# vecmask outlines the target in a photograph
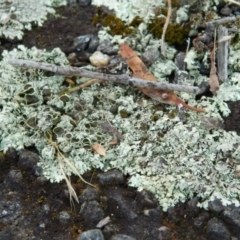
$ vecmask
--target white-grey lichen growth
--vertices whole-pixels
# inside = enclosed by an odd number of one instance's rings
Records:
[[[63,6],[61,5],[66,5],[67,1],[65,0],[20,0],[22,1],[16,0],[11,0],[7,1],[1,0],[0,3],[0,38],[14,39],[15,38],[22,39],[25,30],[31,30],[33,25],[42,26],[43,22],[47,19],[47,15],[51,13],[52,14],[56,13],[53,7]]]
[[[200,206],[208,207],[208,202],[217,197],[226,205],[232,203],[239,205],[240,181],[236,174],[236,169],[240,164],[240,137],[234,132],[228,132],[218,127],[209,129],[201,119],[205,117],[222,119],[220,113],[227,116],[230,112],[225,101],[232,100],[240,100],[239,85],[236,73],[232,75],[228,82],[221,85],[218,95],[212,98],[203,98],[198,104],[191,94],[181,94],[182,98],[187,98],[190,104],[208,109],[206,113],[200,114],[190,111],[186,123],[182,123],[177,115],[176,107],[168,106],[161,107],[158,103],[150,99],[144,99],[140,93],[130,88],[117,86],[110,84],[103,86],[96,84],[86,88],[80,92],[67,95],[58,94],[64,89],[63,85],[64,77],[53,75],[40,70],[15,68],[7,63],[9,58],[21,58],[63,65],[68,65],[67,59],[59,49],[48,52],[34,48],[30,49],[20,46],[10,52],[4,51],[3,59],[0,63],[0,91],[1,95],[0,102],[1,107],[0,116],[0,150],[6,151],[10,147],[21,149],[28,146],[36,146],[41,158],[39,164],[43,169],[43,174],[52,182],[58,182],[62,180],[63,176],[56,158],[56,149],[48,142],[47,133],[51,132],[60,150],[78,170],[82,174],[88,170],[98,168],[104,171],[114,168],[119,169],[125,173],[130,175],[129,184],[140,189],[146,189],[154,193],[164,210],[174,205],[180,201],[183,202],[196,195],[202,200]],[[101,123],[109,124],[122,134],[123,138],[118,145],[108,145],[110,141],[116,138],[111,132],[107,132],[101,127]],[[93,151],[91,146],[96,142],[104,145],[107,155],[103,157]],[[67,174],[71,175],[72,171],[65,163],[64,167]],[[113,106],[117,107],[117,113],[109,111]],[[228,158],[234,158],[234,166],[228,162]],[[78,79],[82,82],[88,79]]]

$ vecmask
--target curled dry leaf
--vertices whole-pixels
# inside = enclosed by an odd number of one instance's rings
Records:
[[[142,61],[132,49],[125,43],[124,43],[120,45],[120,52],[121,56],[125,59],[128,65],[133,72],[134,77],[149,81],[157,81],[156,77],[150,72]],[[150,97],[160,102],[179,106],[180,104],[184,107],[198,112],[204,112],[205,110],[203,109],[194,107],[189,105],[182,100],[172,91],[168,90],[158,89],[143,87],[139,87],[138,89]]]
[[[106,151],[104,147],[100,144],[99,143],[95,143],[92,147],[95,152],[102,156],[105,156],[106,155]]]

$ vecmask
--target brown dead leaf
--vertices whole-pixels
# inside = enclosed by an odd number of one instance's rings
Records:
[[[106,155],[106,151],[104,147],[100,144],[99,143],[95,143],[92,147],[95,152],[102,156],[105,156]]]
[[[150,72],[142,61],[132,49],[125,43],[124,43],[120,45],[120,53],[123,58],[126,59],[126,62],[133,72],[134,77],[149,81],[157,81],[156,77]],[[204,109],[196,108],[192,106],[189,105],[179,98],[178,97],[173,91],[160,89],[139,87],[138,89],[150,97],[160,102],[179,106],[180,104],[184,107],[198,112],[202,112],[206,111]]]

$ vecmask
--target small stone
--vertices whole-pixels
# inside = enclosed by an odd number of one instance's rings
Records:
[[[198,202],[198,198],[196,197],[192,199],[187,202],[188,209],[189,215],[193,216],[199,213],[200,212],[200,208],[197,206]]]
[[[222,203],[219,199],[215,199],[215,200],[209,202],[208,207],[209,210],[214,212],[219,213],[223,211],[224,209],[224,207]]]
[[[59,218],[60,222],[64,223],[69,222],[67,221],[71,218],[69,214],[67,213],[69,212],[63,211],[59,213]]]
[[[238,207],[233,207],[233,209],[227,209],[223,211],[221,215],[221,219],[225,222],[231,231],[238,236],[240,236],[240,208]]]
[[[136,240],[136,238],[131,237],[127,235],[121,234],[117,234],[113,236],[109,239],[112,240]]]
[[[109,64],[110,59],[108,55],[104,54],[99,51],[97,51],[93,53],[89,59],[92,65],[99,67],[101,66],[105,66]]]
[[[224,16],[228,16],[232,13],[232,9],[226,6],[222,8],[221,7],[220,14]]]
[[[100,44],[99,45],[97,49],[99,51],[105,54],[110,55],[116,55],[118,51],[116,50],[114,50],[112,43],[109,41],[106,40],[104,41]]]
[[[92,36],[91,40],[88,46],[87,51],[90,53],[94,53],[96,51],[99,44],[99,37],[97,36]]]
[[[75,64],[77,61],[77,54],[75,53],[70,53],[67,58],[68,58],[68,59],[71,64]]]
[[[103,186],[112,185],[120,185],[125,183],[125,179],[123,173],[117,170],[113,170],[111,171],[110,171],[106,173],[98,174],[99,179],[99,183]]]
[[[224,224],[223,225],[222,221],[215,217],[208,221],[208,222],[206,234],[206,239],[209,240],[231,240],[231,236],[228,230]]]
[[[74,39],[74,43],[73,44],[75,47],[76,51],[81,52],[87,49],[88,45],[91,40],[92,36],[91,34],[87,34],[85,35],[79,36]]]
[[[79,3],[80,5],[85,7],[86,6],[90,5],[92,1],[93,0],[79,0]]]
[[[130,199],[124,197],[123,192],[126,190],[115,188],[117,187],[111,188],[108,189],[107,197],[108,195],[107,203],[108,209],[110,213],[117,217],[121,218],[125,218],[129,220],[132,220],[138,217],[137,213],[135,212],[136,210],[136,205],[132,200],[128,200]]]
[[[150,49],[149,49],[145,52],[143,53],[141,57],[143,62],[147,65],[145,66],[149,66],[151,65],[160,57],[160,53],[157,48],[152,48]]]
[[[81,233],[77,239],[78,240],[104,240],[104,239],[103,235],[101,231],[97,229],[91,229],[93,230],[89,230]]]
[[[39,160],[39,156],[38,154],[28,150],[27,150],[24,149],[20,151],[19,155],[19,159],[18,164],[20,168],[27,169],[34,168],[32,167],[38,163],[40,159]]]
[[[158,203],[157,199],[154,197],[153,193],[150,192],[145,190],[140,191],[142,192],[137,192],[136,196],[136,200],[137,204],[143,208],[153,208],[157,207]]]
[[[89,225],[95,226],[98,222],[104,218],[104,213],[102,209],[100,207],[98,202],[94,200],[95,201],[88,201],[84,202],[81,206],[80,213],[82,216],[85,222]]]
[[[99,191],[96,189],[91,187],[87,187],[80,196],[79,198],[79,202],[82,203],[86,201],[98,200],[99,198]]]
[[[197,228],[202,228],[206,223],[210,216],[208,212],[204,212],[202,213],[197,217],[194,219],[193,220],[193,226]]]
[[[147,209],[143,211],[144,215],[148,217],[150,219],[152,220],[150,221],[159,222],[163,220],[163,212],[161,208],[159,207],[151,209]]]
[[[21,171],[17,169],[11,169],[5,178],[4,182],[6,186],[12,190],[18,190],[18,189],[22,184],[23,177]]]
[[[33,167],[33,171],[34,175],[39,177],[40,176],[42,175],[43,170],[41,166],[36,165],[34,166]]]
[[[159,235],[158,239],[169,240],[171,240],[171,234],[170,229],[165,226],[161,226],[158,230],[159,230]]]

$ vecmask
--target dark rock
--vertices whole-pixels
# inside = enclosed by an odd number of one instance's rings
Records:
[[[0,222],[3,223],[14,224],[16,219],[20,217],[22,213],[22,208],[19,201],[15,200],[11,201],[0,201]]]
[[[43,185],[49,181],[43,176],[39,176],[36,180],[37,183],[41,185]]]
[[[10,232],[2,231],[0,233],[0,239],[3,240],[13,240],[13,239]]]
[[[198,202],[198,198],[196,197],[192,199],[187,202],[188,214],[191,216],[197,215],[200,211],[200,208],[197,206]]]
[[[145,66],[149,66],[151,65],[160,57],[160,53],[157,48],[151,48],[149,49],[145,52],[143,53],[141,57],[143,62],[147,65]]]
[[[33,171],[34,175],[39,177],[40,176],[42,175],[43,170],[41,166],[36,165],[34,166],[33,167]]]
[[[59,219],[61,223],[65,223],[69,221],[71,217],[70,217],[69,213],[65,211],[61,211],[59,214]]]
[[[123,173],[117,170],[113,170],[106,172],[107,173],[98,174],[99,179],[99,183],[103,186],[112,185],[120,185],[124,183],[125,183],[125,179]]]
[[[150,192],[145,190],[140,191],[142,192],[137,192],[136,197],[136,199],[137,205],[143,208],[153,208],[157,207],[158,203],[157,199],[154,197],[153,193]]]
[[[127,199],[127,198],[123,196],[121,189],[115,188],[109,188],[107,193],[108,197],[107,203],[108,207],[110,213],[120,218],[133,219],[137,218],[138,215],[135,213],[136,205],[131,199]]]
[[[27,169],[33,168],[34,164],[35,165],[39,162],[39,158],[38,154],[28,150],[22,149],[24,150],[21,150],[19,154],[19,158],[18,165],[20,168]]]
[[[175,223],[178,223],[179,222],[181,218],[178,213],[176,208],[174,207],[170,207],[167,211],[169,219]]]
[[[222,221],[215,217],[208,221],[208,222],[206,234],[206,239],[209,240],[231,240],[231,236],[228,230],[224,224],[223,225]]]
[[[228,16],[232,13],[232,9],[226,6],[220,9],[220,14],[224,16]]]
[[[105,54],[110,55],[115,55],[117,54],[117,50],[114,50],[113,47],[112,43],[109,41],[106,40],[104,41],[98,46],[97,50]]]
[[[214,212],[219,213],[223,211],[225,207],[223,205],[221,201],[222,200],[216,199],[214,201],[210,201],[208,205],[209,210]]]
[[[131,237],[127,235],[121,234],[117,234],[113,236],[109,239],[112,240],[136,240],[136,239]]]
[[[90,5],[92,1],[93,0],[79,0],[79,3],[80,5],[85,7],[86,6]]]
[[[223,211],[221,215],[221,219],[225,222],[231,231],[238,236],[240,236],[240,208],[238,207],[234,207],[231,209],[227,209]]]
[[[42,209],[45,214],[49,214],[50,210],[50,208],[49,204],[44,204],[42,207]]]
[[[91,34],[85,34],[87,35],[83,35],[75,38],[74,40],[74,44],[76,51],[81,52],[87,49],[88,45],[91,40],[92,36]]]
[[[94,200],[95,201],[88,201],[84,202],[81,206],[80,213],[82,216],[84,220],[88,225],[92,225],[93,226],[97,224],[98,222],[104,218],[104,213],[102,209],[100,207],[98,202]]]
[[[82,233],[81,233],[77,239],[78,240],[104,240],[104,238],[101,231],[97,229],[92,229],[94,230],[89,230]]]
[[[80,203],[82,203],[86,201],[97,200],[99,200],[99,191],[96,189],[91,187],[87,187],[83,192],[79,198],[78,198]]]
[[[8,159],[8,161],[15,162],[18,160],[18,156],[17,152],[14,148],[10,147],[11,148],[8,148],[7,152],[5,154],[6,159]]]
[[[193,222],[193,226],[197,228],[202,228],[206,224],[208,219],[209,219],[210,216],[208,212],[204,212],[202,213],[198,216],[199,217],[194,218]]]
[[[96,51],[99,44],[99,40],[98,36],[92,36],[91,40],[88,46],[87,51],[90,53],[94,53]]]
[[[170,229],[165,226],[161,226],[158,230],[159,230],[159,234],[158,239],[161,240],[169,240],[173,239],[171,237],[171,233]]]
[[[163,212],[161,208],[160,207],[156,207],[158,208],[144,210],[144,215],[148,217],[150,217],[148,218],[152,220],[150,221],[158,222],[162,222],[163,220]]]
[[[109,223],[111,224],[106,225],[102,230],[104,234],[104,236],[108,239],[115,234],[119,233],[119,227],[115,224]]]
[[[178,68],[180,70],[186,70],[185,64],[184,59],[185,61],[186,53],[184,52],[180,52],[176,55],[174,63],[175,63],[175,64]]]
[[[12,190],[18,190],[19,188],[22,184],[23,177],[21,171],[17,169],[11,169],[5,178],[4,183],[6,186]]]

